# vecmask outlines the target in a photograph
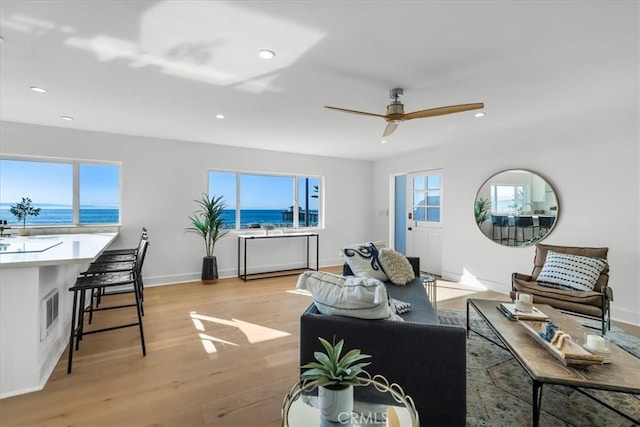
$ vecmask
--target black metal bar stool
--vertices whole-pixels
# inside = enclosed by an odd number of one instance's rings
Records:
[[[533,217],[529,215],[529,216],[514,216],[515,232],[515,242],[516,246],[520,244],[525,244],[525,230],[531,230],[531,241],[536,237],[535,229],[540,227],[535,225],[533,221]],[[520,230],[522,238],[520,241],[518,238],[518,230]]]
[[[72,371],[73,352],[79,350],[80,341],[86,335],[138,326],[143,356],[146,356],[146,348],[144,336],[142,317],[142,304],[140,291],[142,266],[148,244],[145,240],[141,252],[138,256],[132,269],[128,271],[109,272],[78,277],[75,283],[69,290],[74,292],[70,336],[69,341],[68,374]],[[95,311],[129,308],[134,307],[137,313],[137,322],[133,322],[114,326],[86,331],[84,329],[84,317],[87,312],[91,319]],[[133,302],[114,306],[100,307],[94,307],[93,301],[96,294],[108,295],[112,293],[103,293],[108,288],[118,288],[114,293],[131,293],[135,296]],[[88,291],[91,299],[90,303],[86,305],[86,295]],[[123,287],[129,289],[121,291]]]
[[[130,261],[134,261],[141,248],[142,241],[148,239],[148,234],[147,230],[144,226],[142,229],[138,246],[134,248],[118,249],[103,251],[102,254],[92,263],[106,263],[113,262]]]
[[[491,215],[492,229],[492,239],[500,244],[504,244],[509,245],[510,237],[510,232],[511,226],[509,221],[509,217],[505,215]],[[506,230],[506,238],[504,237],[503,232],[504,227]],[[496,237],[497,234],[500,237]]]
[[[139,268],[141,269],[145,257],[148,244],[147,236],[145,235],[141,238],[139,246],[136,250],[133,260],[127,261],[120,261],[114,260],[107,262],[95,262],[91,263],[86,271],[80,273],[81,276],[92,276],[106,274],[131,272],[136,268],[137,260],[140,263]],[[144,284],[141,276],[138,276],[138,287],[129,286],[127,289],[122,289],[115,291],[111,291],[109,294],[105,293],[105,288],[100,288],[95,290],[91,301],[97,308],[100,304],[103,296],[121,294],[131,292],[135,289],[139,294],[142,303],[144,300]],[[141,303],[142,314],[144,315],[144,308]],[[90,324],[92,320],[92,312],[89,319]],[[128,258],[130,255],[126,255]]]

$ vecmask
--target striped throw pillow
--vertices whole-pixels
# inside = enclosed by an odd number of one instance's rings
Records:
[[[592,291],[602,271],[606,265],[606,261],[599,259],[582,256],[549,251],[537,281],[546,286],[568,290],[583,291]]]

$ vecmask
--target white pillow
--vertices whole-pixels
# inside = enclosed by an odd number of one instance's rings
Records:
[[[606,265],[606,261],[599,259],[582,256],[548,251],[545,262],[539,275],[536,280],[544,285],[551,287],[569,290],[586,291],[592,291],[602,271]]]
[[[415,274],[411,265],[407,258],[402,254],[390,248],[381,248],[378,257],[379,263],[391,282],[396,285],[405,285],[414,279],[415,279]]]
[[[311,291],[315,305],[322,314],[337,315],[367,319],[385,319],[390,318],[394,320],[400,319],[390,306],[386,288],[383,283],[376,279],[356,277],[346,277],[319,271],[308,271],[300,274],[296,288]]]
[[[378,260],[378,250],[373,243],[348,246],[343,249],[344,258],[355,276],[374,278],[383,281],[389,280],[387,276],[381,267]]]

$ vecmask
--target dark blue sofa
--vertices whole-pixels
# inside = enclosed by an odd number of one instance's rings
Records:
[[[440,325],[437,317],[419,277],[419,258],[409,258],[417,277],[405,286],[397,286],[390,283],[385,284],[390,297],[413,304],[411,311],[402,315],[404,322],[388,320],[370,320],[321,314],[312,303],[301,317],[300,332],[300,365],[313,360],[314,351],[324,351],[317,337],[322,337],[330,341],[334,338],[345,340],[345,351],[356,348],[372,356],[371,363],[366,369],[371,375],[379,374],[396,383],[414,400],[422,426],[464,426],[466,422],[466,331],[464,327]],[[343,274],[351,275],[350,269],[345,265]]]

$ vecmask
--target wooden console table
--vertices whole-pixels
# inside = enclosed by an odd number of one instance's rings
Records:
[[[319,233],[305,232],[299,233],[268,234],[264,235],[238,235],[238,277],[245,281],[254,279],[298,274],[302,270],[308,270],[310,269],[318,271],[319,267]],[[247,242],[251,240],[268,239],[282,239],[285,238],[306,238],[306,266],[296,269],[291,269],[261,272],[259,273],[247,274]],[[315,269],[310,266],[310,239],[315,237]]]

